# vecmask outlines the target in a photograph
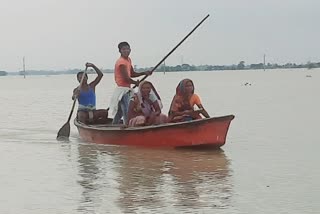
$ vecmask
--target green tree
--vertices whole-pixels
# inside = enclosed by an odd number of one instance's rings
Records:
[[[238,71],[239,70],[243,70],[245,67],[245,62],[244,61],[240,61],[238,65],[237,66]]]
[[[307,64],[307,68],[310,69],[317,67],[315,65],[315,64],[309,61]]]
[[[7,74],[7,72],[5,71],[0,71],[0,76],[6,76]]]

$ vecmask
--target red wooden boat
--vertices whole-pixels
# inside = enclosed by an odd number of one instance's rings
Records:
[[[78,130],[81,138],[86,141],[101,144],[128,145],[150,147],[196,147],[207,146],[219,148],[225,144],[226,138],[230,123],[234,119],[234,115],[227,115],[227,116],[208,118],[186,122],[176,123],[169,123],[160,125],[137,127],[123,127],[125,126],[107,124],[101,125],[86,125],[75,120],[74,123]]]

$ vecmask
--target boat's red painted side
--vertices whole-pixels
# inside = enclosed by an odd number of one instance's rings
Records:
[[[220,147],[225,144],[227,134],[229,126],[234,117],[233,115],[227,115],[229,116],[218,117],[198,120],[180,123],[171,123],[157,126],[135,127],[124,128],[117,126],[86,125],[78,123],[75,119],[75,124],[77,127],[80,135],[83,140],[90,142],[101,144],[130,145],[150,147],[183,147],[203,145],[208,145],[216,147]]]

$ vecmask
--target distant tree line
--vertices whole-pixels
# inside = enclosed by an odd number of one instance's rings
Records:
[[[199,66],[193,65],[185,64],[173,66],[167,66],[161,65],[156,71],[160,72],[163,71],[167,72],[188,71],[206,71],[227,70],[251,70],[272,69],[283,69],[304,68],[310,69],[315,68],[320,68],[320,62],[316,63],[312,62],[309,62],[306,64],[287,63],[282,65],[268,63],[264,65],[263,63],[253,64],[246,65],[244,61],[240,61],[238,64],[228,65],[197,65]],[[149,68],[142,68],[136,69],[139,71],[143,71],[152,69],[152,67],[147,67]]]
[[[281,65],[275,63],[275,64],[268,63],[264,65],[263,63],[254,64],[250,64],[246,65],[244,61],[240,61],[238,64],[228,65],[196,65],[184,64],[173,66],[169,66],[163,65],[159,66],[156,70],[158,72],[168,72],[191,71],[210,71],[233,70],[247,70],[280,69],[287,69],[304,68],[311,69],[316,68],[320,68],[320,62],[309,62],[305,64],[288,63]],[[47,70],[27,70],[25,75],[50,75],[71,74],[75,74],[79,72],[84,70],[80,69],[70,69],[68,70],[59,71]],[[6,71],[0,71],[0,76],[4,76],[9,74],[12,75],[24,75],[23,71],[6,73]],[[144,71],[153,69],[152,67],[138,68],[135,66],[135,71]],[[107,69],[99,68],[105,73],[114,73],[113,69]],[[95,73],[95,71],[91,69],[86,72],[90,74]]]
[[[0,76],[6,76],[8,73],[5,71],[0,71]]]

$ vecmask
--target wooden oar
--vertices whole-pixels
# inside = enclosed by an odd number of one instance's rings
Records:
[[[70,135],[70,120],[72,116],[77,98],[74,98],[73,104],[67,122],[62,126],[58,132],[57,136],[57,140],[61,140],[68,139]],[[79,88],[79,90],[83,82],[85,75],[86,75],[87,67],[86,68],[83,74],[80,83]]]
[[[150,71],[153,72],[169,57],[183,42],[198,28],[209,16],[210,16],[209,14],[204,18],[193,28],[191,32],[184,37],[168,54]],[[145,75],[140,81],[140,82],[144,80],[149,76],[147,75]],[[134,88],[137,86],[132,87]]]

